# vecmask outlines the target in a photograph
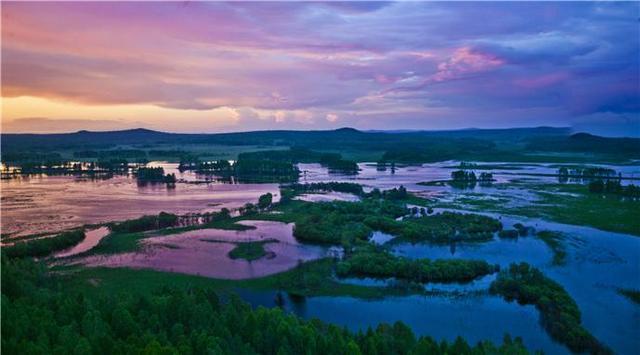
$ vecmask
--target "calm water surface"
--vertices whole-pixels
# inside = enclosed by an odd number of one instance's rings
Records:
[[[167,188],[164,184],[139,186],[133,177],[119,176],[103,180],[94,180],[84,177],[62,176],[31,176],[1,181],[2,195],[1,211],[2,215],[2,233],[10,233],[14,236],[45,232],[54,232],[83,225],[130,219],[163,211],[179,214],[212,212],[225,207],[230,209],[239,207],[248,202],[256,202],[259,196],[268,192],[278,195],[278,184],[247,184],[237,185],[217,183],[203,184],[178,183],[174,188]],[[180,178],[187,176],[196,178],[195,174],[185,172]]]
[[[515,218],[504,215],[492,215],[501,219],[506,228],[517,222],[537,228],[566,232],[567,264],[562,266],[551,265],[553,255],[546,245],[533,236],[475,244],[439,245],[417,244],[394,244],[390,235],[376,233],[372,241],[390,246],[395,254],[413,258],[476,258],[506,266],[510,263],[525,261],[541,269],[550,277],[563,285],[579,305],[586,328],[619,354],[640,354],[640,308],[615,292],[618,287],[640,289],[640,238],[591,228],[553,223],[537,219]],[[121,176],[106,180],[92,180],[67,176],[21,178],[2,181],[2,232],[16,235],[57,230],[86,224],[128,219],[163,211],[181,214],[214,211],[223,207],[234,208],[256,200],[265,192],[278,193],[276,184],[198,184],[207,177],[177,171],[177,164],[155,163],[167,172],[175,172],[180,181],[174,190],[161,186],[138,186],[133,178]],[[531,306],[524,307],[485,293],[491,279],[487,277],[470,284],[427,284],[426,289],[444,293],[430,296],[392,297],[374,301],[345,297],[312,297],[302,301],[287,298],[284,307],[306,318],[315,317],[355,329],[364,329],[382,322],[404,321],[420,334],[429,334],[438,339],[454,339],[458,334],[473,342],[486,338],[500,343],[505,332],[522,337],[530,349],[542,349],[551,354],[566,353],[566,348],[553,342],[539,324],[539,313]],[[290,225],[267,222],[256,222],[257,229],[242,232],[211,230],[194,231],[171,236],[157,236],[146,240],[144,252],[82,260],[91,265],[124,266],[156,269],[227,278],[244,278],[270,274],[294,267],[299,260],[310,260],[327,254],[325,249],[298,244],[292,237]],[[403,185],[412,191],[427,195],[435,195],[453,191],[449,186],[420,186],[417,182],[448,179],[457,162],[446,162],[378,171],[372,164],[359,164],[361,171],[358,176],[334,175],[318,164],[300,164],[301,182],[348,181],[360,183],[370,189],[375,187],[385,189]],[[251,263],[241,260],[231,260],[226,255],[233,247],[232,243],[211,243],[205,239],[222,241],[259,240],[276,237],[280,242],[267,244],[264,248],[275,253],[274,259],[264,258]],[[524,178],[517,173],[554,173],[558,169],[547,164],[528,164],[518,169],[491,170],[498,182]],[[524,204],[536,195],[524,189],[502,189],[478,186],[472,191],[519,198]],[[244,298],[256,305],[274,306],[275,292],[251,292],[239,290]],[[640,166],[611,166],[625,176],[640,176]],[[314,200],[351,197],[313,194],[302,198]],[[526,176],[533,181],[557,183],[557,178]]]

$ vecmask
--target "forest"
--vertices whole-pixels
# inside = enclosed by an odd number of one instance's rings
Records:
[[[485,341],[471,346],[460,337],[453,342],[437,341],[429,337],[417,337],[404,323],[382,324],[375,328],[356,333],[317,320],[305,321],[276,308],[272,309],[263,308],[253,309],[236,297],[224,298],[210,290],[199,288],[164,288],[147,295],[133,294],[126,290],[113,294],[94,296],[59,287],[62,276],[49,273],[44,266],[25,259],[12,259],[2,254],[2,297],[3,331],[1,350],[7,354],[195,354],[213,353],[218,354],[397,354],[524,354],[528,353],[520,339],[506,336],[503,344],[496,345]],[[4,323],[11,318],[11,324]]]

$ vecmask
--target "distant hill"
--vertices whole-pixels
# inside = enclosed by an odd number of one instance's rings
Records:
[[[88,131],[84,130],[72,133],[40,134],[2,134],[2,149],[9,149],[19,147],[23,149],[65,146],[88,145],[148,144],[153,143],[211,143],[235,145],[252,145],[256,144],[271,145],[305,145],[324,144],[339,139],[341,144],[351,145],[362,139],[370,140],[374,139],[383,146],[387,142],[426,136],[435,137],[477,138],[511,140],[532,136],[548,135],[567,136],[570,131],[566,128],[552,128],[548,127],[532,128],[497,129],[473,129],[442,131],[360,131],[356,129],[346,127],[334,130],[299,131],[287,130],[257,131],[209,134],[188,134],[160,132],[141,128],[118,131]]]
[[[628,154],[632,156],[640,156],[640,138],[615,138],[603,137],[585,133],[576,133],[566,138],[550,137],[533,137],[527,147],[532,150],[543,151],[580,152],[604,153],[617,154]]]
[[[282,146],[299,147],[322,150],[339,150],[343,149],[388,152],[387,157],[402,161],[428,161],[469,158],[499,154],[527,154],[534,151],[551,152],[582,152],[589,153],[622,154],[628,157],[640,157],[640,139],[630,138],[605,138],[582,133],[571,135],[569,128],[537,127],[533,128],[494,129],[472,129],[440,131],[361,131],[351,128],[342,128],[334,130],[301,131],[285,130],[259,131],[210,134],[187,134],[169,133],[143,129],[97,132],[87,131],[59,134],[1,134],[3,152],[45,151],[59,149],[104,149],[120,145],[134,145],[141,147],[163,144],[177,144],[184,145],[197,144]]]

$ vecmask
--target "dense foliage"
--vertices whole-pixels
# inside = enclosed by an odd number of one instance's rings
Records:
[[[324,154],[320,160],[320,164],[328,168],[329,173],[354,174],[358,174],[359,168],[356,162],[350,160],[342,159],[340,155],[328,154]]]
[[[611,352],[585,329],[581,325],[581,314],[575,302],[559,284],[543,275],[540,271],[526,263],[511,264],[509,268],[500,272],[497,279],[492,284],[489,290],[493,293],[499,294],[509,301],[514,300],[521,304],[533,304],[540,311],[543,326],[554,339],[567,345],[572,351],[581,353],[588,352],[594,354],[607,354]]]
[[[618,289],[618,293],[626,297],[633,302],[639,305],[640,305],[640,292],[639,290],[629,289]]]
[[[482,172],[477,176],[474,171],[464,170],[456,170],[451,173],[451,178],[450,185],[454,187],[461,188],[473,188],[477,185],[475,184],[480,182],[481,186],[489,184],[494,181],[492,173]]]
[[[394,278],[423,283],[428,282],[461,282],[470,281],[478,277],[493,273],[499,270],[499,265],[491,265],[484,261],[479,260],[445,259],[432,260],[428,259],[411,259],[395,256],[390,253],[381,251],[357,252],[337,264],[337,274],[342,277],[350,276],[384,278]]]
[[[298,169],[294,164],[287,162],[264,160],[255,160],[244,158],[239,158],[237,162],[233,166],[235,176],[246,181],[266,179],[277,182],[287,182],[296,181],[300,173]]]
[[[366,199],[361,202],[347,202],[337,201],[325,203],[309,203],[301,205],[295,220],[294,236],[298,239],[306,242],[348,245],[358,240],[367,240],[373,231],[367,223],[367,218],[378,217],[392,220],[403,215],[407,212],[403,205],[386,200],[378,199]]]
[[[399,322],[392,325],[381,324],[377,329],[355,334],[344,329],[315,320],[306,321],[277,309],[258,308],[254,310],[235,297],[224,303],[214,292],[204,289],[162,289],[150,294],[135,295],[125,290],[117,294],[93,296],[60,287],[58,279],[46,273],[45,267],[26,260],[10,260],[2,256],[2,354],[258,354],[452,354],[527,354],[520,338],[513,341],[507,336],[500,348],[486,341],[470,347],[461,337],[454,342],[437,342],[428,337],[416,337],[409,327]]]
[[[502,229],[502,225],[500,221],[491,217],[474,214],[466,214],[446,211],[444,212],[432,215],[421,216],[417,218],[405,218],[400,225],[396,233],[403,239],[411,241],[424,241],[439,242],[462,241],[484,241],[492,239],[494,234]]]
[[[49,255],[54,252],[63,250],[74,246],[84,240],[85,236],[84,230],[73,230],[75,231],[64,232],[52,237],[44,237],[27,241],[20,241],[11,246],[3,246],[2,250],[8,257],[41,257]]]
[[[267,193],[260,196],[259,197],[258,203],[258,207],[262,209],[269,207],[272,204],[273,200],[273,196],[271,193]]]

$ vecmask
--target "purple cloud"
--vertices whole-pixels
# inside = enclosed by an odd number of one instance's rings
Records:
[[[640,113],[640,39],[637,35],[639,3],[566,3],[562,2],[520,3],[359,2],[299,3],[109,3],[5,3],[2,14],[2,88],[4,97],[31,96],[75,102],[82,105],[143,104],[168,108],[204,110],[225,107],[262,118],[234,120],[237,129],[261,128],[264,121],[321,128],[350,125],[365,129],[440,128],[448,121],[452,128],[521,125],[567,125],[593,121],[592,117],[623,117],[611,123],[633,121]]]

